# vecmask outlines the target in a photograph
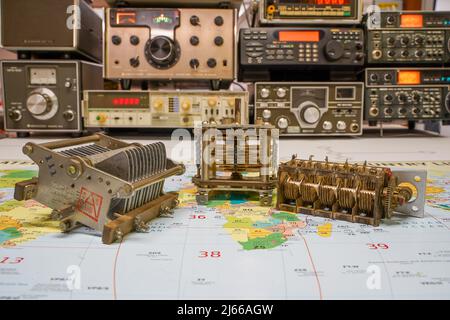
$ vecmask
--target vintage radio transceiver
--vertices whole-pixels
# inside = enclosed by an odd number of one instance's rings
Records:
[[[148,79],[195,80],[233,80],[236,74],[235,55],[236,51],[235,40],[236,11],[232,9],[138,9],[119,8],[106,10],[105,73],[106,78],[113,79]]]
[[[398,119],[411,120],[446,120],[450,119],[450,68],[382,68],[378,69],[366,69],[366,85],[365,120],[394,120]]]
[[[123,7],[127,6],[138,7],[145,7],[149,8],[162,7],[175,7],[204,8],[204,7],[213,8],[213,7],[220,8],[234,8],[238,9],[242,5],[242,0],[194,0],[196,1],[188,0],[106,0],[109,5],[113,7]]]
[[[84,0],[41,0],[37,1],[23,0],[1,0],[0,4],[1,18],[1,47],[13,51],[26,52],[37,54],[40,59],[56,52],[64,52],[68,54],[73,54],[77,57],[89,58],[92,62],[102,62],[102,20]]]
[[[5,110],[5,127],[7,131],[17,132],[25,135],[30,132],[82,132],[81,113],[82,89],[103,89],[102,66],[95,64],[73,60],[52,61],[48,60],[19,60],[17,61],[2,61],[3,98]]]
[[[272,0],[260,0],[260,22],[263,24],[293,24],[297,25],[304,24],[315,24],[340,25],[359,24],[362,19],[362,14],[363,6],[361,0]]]
[[[271,70],[303,68],[317,68],[360,67],[364,66],[364,35],[362,29],[304,28],[252,28],[240,30],[240,61],[242,72],[258,70]]]
[[[280,135],[327,135],[331,136],[350,135],[362,135],[364,83],[347,82],[337,83],[298,83],[282,82],[255,83],[255,113],[256,121],[260,120],[274,125],[280,129]]]
[[[248,92],[216,91],[86,91],[84,95],[84,113],[85,127],[90,128],[193,128],[198,124],[206,122],[220,124],[248,124]]]
[[[395,64],[441,64],[450,62],[450,12],[415,12],[408,11],[404,12],[383,12],[369,16],[367,24],[368,32],[367,36],[368,58],[368,63],[373,64],[384,64],[388,63]]]

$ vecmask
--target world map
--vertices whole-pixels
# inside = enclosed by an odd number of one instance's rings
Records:
[[[13,199],[15,183],[36,176],[36,168],[29,163],[0,163],[0,299],[29,299],[52,298],[73,299],[90,297],[110,299],[119,298],[246,298],[287,299],[310,298],[314,299],[352,297],[365,298],[450,297],[450,186],[450,166],[436,163],[428,163],[427,215],[424,219],[396,217],[378,227],[374,227],[294,214],[260,206],[252,194],[226,193],[215,197],[205,206],[198,206],[195,200],[196,189],[190,181],[196,169],[189,166],[185,176],[167,179],[166,191],[180,191],[180,205],[171,218],[161,218],[154,220],[148,233],[135,233],[127,236],[123,242],[108,246],[103,245],[99,236],[85,227],[68,234],[61,234],[57,223],[49,219],[51,210],[34,201],[19,202]],[[379,264],[383,276],[381,290],[366,290],[367,267]],[[79,266],[83,272],[82,287],[76,290],[67,287],[67,268],[73,265]],[[259,279],[272,279],[269,286],[263,286]]]

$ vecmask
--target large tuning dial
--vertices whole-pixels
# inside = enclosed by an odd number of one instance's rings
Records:
[[[448,93],[445,100],[445,105],[448,113],[450,113],[450,93]]]
[[[56,115],[58,108],[58,101],[56,96],[51,90],[44,88],[43,88],[32,91],[27,100],[27,109],[33,117],[39,120],[46,120],[50,119]]]
[[[344,56],[345,50],[343,43],[335,40],[331,40],[326,44],[325,49],[325,55],[327,59],[331,61],[335,61],[340,59]]]
[[[318,106],[314,103],[309,101],[302,103],[299,107],[300,111],[301,109],[301,115],[300,113],[301,118],[305,123],[310,124],[315,124],[320,121],[321,115],[320,110]]]
[[[156,68],[161,69],[167,69],[171,67],[177,63],[180,55],[180,48],[177,42],[175,42],[171,39],[165,36],[158,36],[148,41],[147,42],[145,48],[145,55],[149,63]]]

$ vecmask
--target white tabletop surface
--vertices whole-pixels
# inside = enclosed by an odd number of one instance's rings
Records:
[[[373,132],[357,138],[346,137],[340,138],[280,138],[280,159],[288,159],[295,153],[301,158],[308,158],[311,154],[317,159],[322,159],[327,156],[333,161],[370,161],[425,161],[450,160],[450,137],[434,136],[423,134],[409,134],[403,130],[394,130],[385,133],[384,137],[380,137],[378,132]],[[62,138],[71,139],[67,136],[56,136],[34,137],[28,138],[14,138],[0,139],[0,160],[15,160],[28,159],[22,153],[21,149],[24,144],[30,141],[38,143],[42,143]],[[172,141],[169,135],[153,135],[147,134],[133,135],[114,134],[114,137],[131,142],[138,142],[144,144],[160,141],[164,142],[168,150],[168,155],[179,161],[191,157],[185,154],[184,158],[178,157],[179,151],[184,149],[177,146],[178,141]],[[193,144],[182,144],[189,147],[193,155]]]

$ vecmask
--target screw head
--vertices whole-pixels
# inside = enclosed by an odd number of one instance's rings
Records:
[[[25,155],[29,155],[33,153],[33,147],[30,145],[25,145],[23,148],[23,152]]]
[[[76,167],[77,166],[71,165],[69,166],[68,166],[67,170],[67,174],[70,176],[74,176],[76,175],[78,171]]]

